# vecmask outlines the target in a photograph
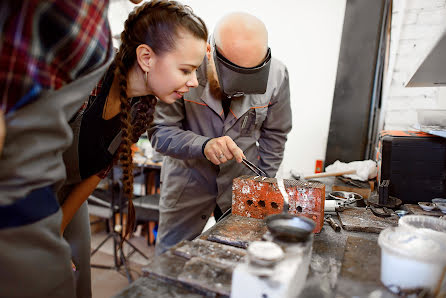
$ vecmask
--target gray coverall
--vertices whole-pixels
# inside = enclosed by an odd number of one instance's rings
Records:
[[[199,235],[217,204],[223,212],[232,206],[232,179],[245,174],[253,174],[244,165],[232,160],[218,166],[206,159],[202,152],[203,143],[210,138],[229,136],[243,151],[247,159],[257,164],[270,176],[274,177],[282,161],[285,143],[292,125],[288,73],[286,67],[279,61],[273,58],[271,63],[267,91],[263,94],[254,94],[232,99],[229,114],[225,117],[220,99],[216,99],[210,94],[206,76],[207,58],[197,71],[199,86],[189,91],[183,98],[170,105],[159,101],[156,107],[154,122],[148,132],[153,148],[165,156],[161,172],[161,183],[160,216],[156,246],[156,253],[160,254],[183,239],[192,239]]]
[[[0,160],[0,208],[11,208],[22,203],[22,198],[35,189],[50,186],[54,192],[65,180],[65,168],[61,154],[70,146],[73,135],[68,121],[75,114],[90,91],[101,77],[113,59],[112,54],[106,64],[56,91],[50,90],[42,92],[39,99],[18,110],[7,118],[7,132],[4,150]],[[60,234],[62,214],[54,193],[50,193],[56,207],[53,213],[39,220],[32,220],[29,224],[0,229],[0,297],[76,297],[75,276],[71,268],[71,252],[69,244]],[[41,214],[47,206],[34,206],[36,213]],[[80,209],[86,214],[86,205]],[[14,217],[23,217],[22,213]],[[25,203],[34,205],[33,201]],[[81,215],[79,211],[75,220]]]

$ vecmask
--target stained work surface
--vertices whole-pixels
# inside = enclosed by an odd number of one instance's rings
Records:
[[[431,211],[426,211],[422,209],[419,205],[411,204],[405,204],[403,205],[405,209],[416,215],[422,215],[435,216],[440,217],[438,216],[446,215],[437,209],[435,209]]]
[[[358,237],[349,236],[346,242],[343,260],[341,270],[341,277],[350,279],[355,281],[359,281],[369,283],[373,283],[379,285],[380,269],[380,248],[376,241]]]
[[[209,292],[224,296],[230,296],[231,289],[232,275],[233,268],[229,267],[197,257],[195,257],[187,262],[182,273],[178,276],[178,280],[198,289],[202,289]]]
[[[189,260],[185,258],[175,255],[170,250],[165,253],[152,259],[146,268],[143,269],[144,276],[156,279],[161,283],[165,283],[169,284],[173,287],[179,287],[196,292],[202,295],[209,296],[216,296],[217,294],[223,296],[229,296],[231,284],[232,270],[230,266],[225,266],[197,257],[193,257]]]
[[[250,218],[233,214],[220,222],[201,236],[200,239],[207,240],[242,248],[247,248],[250,242],[261,240],[263,235],[268,231],[265,223],[263,219]]]
[[[149,278],[157,279],[161,283],[170,284],[172,288],[181,287],[187,290],[192,290],[202,295],[211,296],[226,297],[230,295],[232,275],[232,271],[237,264],[245,262],[246,250],[237,247],[247,247],[251,241],[260,240],[267,230],[264,220],[239,216],[230,215],[214,226],[198,238],[192,241],[183,241],[178,244],[165,253],[152,259],[146,268],[143,269],[144,275]]]
[[[284,202],[275,178],[266,178],[250,176],[241,176],[233,180],[232,199],[232,213],[238,215],[248,217],[263,219],[268,215],[275,214],[282,212]],[[314,232],[318,233],[322,228],[324,220],[325,185],[318,182],[305,182],[298,180],[292,180],[284,179],[284,183],[286,191],[289,197],[289,214],[302,215],[312,219],[317,223]]]
[[[338,216],[341,223],[343,229],[350,231],[366,232],[377,233],[388,227],[397,226],[399,217],[395,214],[390,217],[384,217],[386,218],[375,216],[370,210],[363,208],[348,208],[341,212],[338,212]]]
[[[159,280],[148,277],[142,277],[134,282],[128,287],[122,291],[115,297],[124,298],[156,297],[161,298],[199,298],[204,296],[190,291],[183,288],[173,286],[169,284],[160,282]]]
[[[246,250],[214,242],[198,239],[191,241],[184,240],[176,246],[173,250],[173,254],[189,259],[194,257],[198,257],[224,265],[235,267],[238,263],[243,262],[246,255]]]

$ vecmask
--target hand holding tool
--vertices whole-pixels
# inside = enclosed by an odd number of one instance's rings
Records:
[[[242,162],[244,165],[258,176],[268,177],[268,175],[263,170],[258,167],[253,163],[244,158],[243,157]],[[232,212],[232,207],[229,208],[229,209],[225,211],[219,219],[217,219],[217,222],[221,221],[224,218]]]

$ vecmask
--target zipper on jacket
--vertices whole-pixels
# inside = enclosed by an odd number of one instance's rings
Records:
[[[248,119],[248,115],[246,115],[243,121],[241,128],[243,129],[245,126]]]

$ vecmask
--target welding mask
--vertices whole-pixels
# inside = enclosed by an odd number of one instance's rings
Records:
[[[262,63],[255,67],[249,68],[239,66],[233,63],[223,56],[217,49],[213,35],[210,37],[212,53],[220,86],[222,90],[229,98],[236,97],[240,97],[246,94],[265,94],[267,87],[271,59],[271,51],[269,47],[268,49],[266,57]]]

